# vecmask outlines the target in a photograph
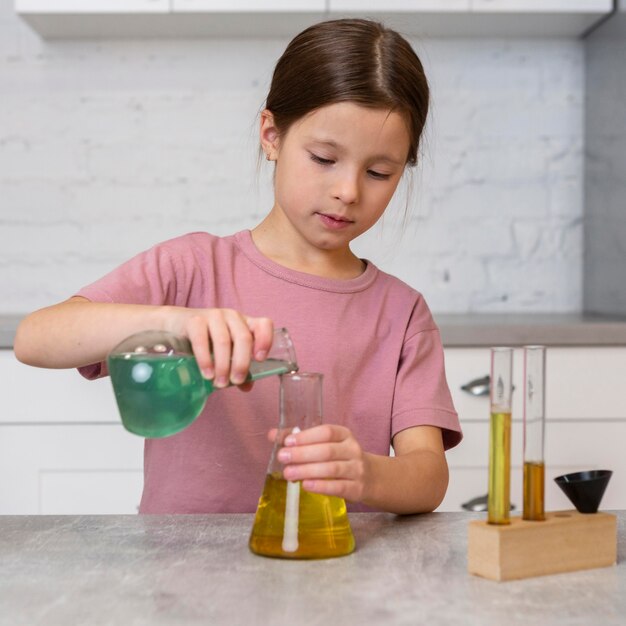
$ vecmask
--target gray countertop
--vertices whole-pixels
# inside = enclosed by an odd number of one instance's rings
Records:
[[[497,583],[467,574],[467,522],[481,516],[469,513],[440,513],[403,517],[374,513],[350,514],[358,550],[348,557],[315,561],[289,561],[258,557],[246,548],[253,515],[133,516],[0,516],[0,623],[9,625],[97,625],[246,624],[298,626],[348,624],[482,624],[569,624],[624,624],[626,608],[626,510],[618,513],[618,566],[502,583]]]
[[[506,314],[434,314],[435,319],[440,328],[443,342],[446,347],[462,347],[508,345],[517,346],[532,344],[559,346],[612,345],[626,345],[626,317],[604,316],[588,314]]]
[[[626,317],[613,317],[584,314],[438,314],[434,313],[434,317],[440,328],[443,342],[446,347],[462,347],[536,344],[570,346],[593,345],[626,345]],[[11,349],[17,325],[23,316],[18,314],[0,315],[0,348]]]

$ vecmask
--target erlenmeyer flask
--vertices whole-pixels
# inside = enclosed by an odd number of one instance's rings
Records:
[[[106,359],[122,423],[127,430],[140,436],[154,438],[169,436],[182,430],[195,420],[202,410],[208,396],[214,389],[212,381],[205,379],[201,373],[187,338],[163,331],[144,331],[130,336],[113,349]],[[289,335],[285,327],[274,330],[273,342],[266,359],[261,362],[251,361],[247,380],[252,381],[269,376],[297,370],[295,351]]]
[[[249,543],[250,550],[260,555],[295,559],[328,558],[350,554],[355,549],[355,542],[350,525],[344,498],[311,493],[304,490],[299,482],[285,481],[282,472],[282,466],[277,459],[277,453],[287,435],[320,424],[322,420],[322,375],[315,373],[292,373],[281,376],[280,395],[280,424],[269,464],[266,480],[258,505]]]

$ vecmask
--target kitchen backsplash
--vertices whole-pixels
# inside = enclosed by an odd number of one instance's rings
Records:
[[[271,167],[257,159],[257,119],[275,62],[287,40],[42,41],[14,16],[9,2],[0,7],[0,272],[1,312],[24,312],[65,298],[133,254],[161,240],[197,229],[223,235],[256,225],[271,206]],[[413,40],[426,66],[433,92],[431,113],[420,166],[411,172],[382,223],[354,245],[357,252],[420,290],[436,312],[578,312],[582,305],[584,44],[577,40]]]

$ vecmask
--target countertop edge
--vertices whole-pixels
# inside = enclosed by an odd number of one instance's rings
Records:
[[[626,317],[618,317],[587,314],[473,314],[465,315],[445,314],[433,315],[440,329],[444,347],[478,347],[502,345],[519,346],[537,344],[551,346],[626,346]]]
[[[432,313],[440,331],[444,347],[480,347],[500,345],[517,346],[535,344],[554,346],[626,346],[626,316],[607,316],[583,313],[541,313],[519,314],[515,313],[487,314],[443,314]],[[13,349],[16,328],[25,314],[0,314],[0,349]]]

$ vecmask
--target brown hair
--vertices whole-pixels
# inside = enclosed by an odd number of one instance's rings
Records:
[[[322,22],[305,29],[291,41],[276,65],[265,107],[272,112],[277,129],[284,135],[294,122],[316,109],[330,104],[349,101],[368,107],[394,110],[404,115],[410,136],[410,145],[406,161],[410,166],[416,163],[420,140],[428,112],[429,88],[421,62],[409,43],[401,35],[377,22],[361,19],[341,19]]]

